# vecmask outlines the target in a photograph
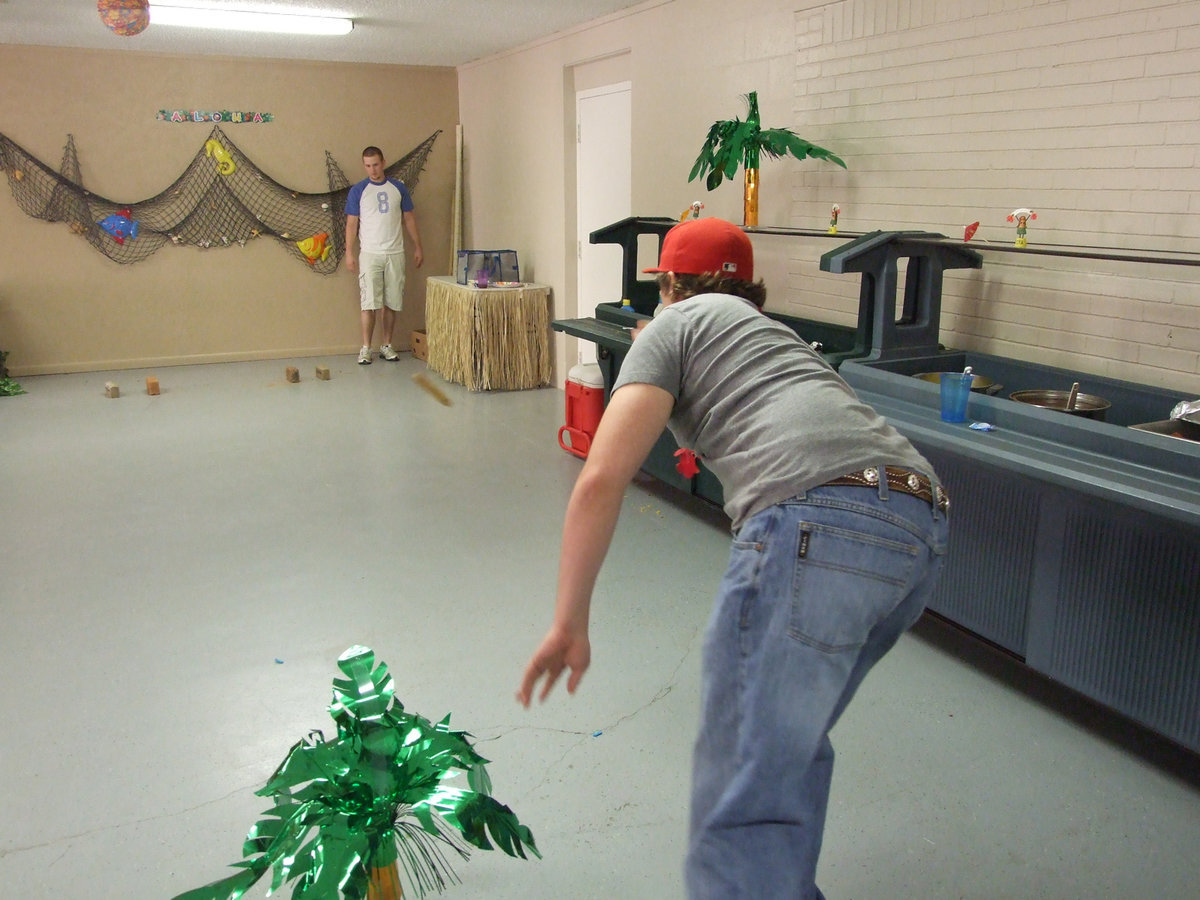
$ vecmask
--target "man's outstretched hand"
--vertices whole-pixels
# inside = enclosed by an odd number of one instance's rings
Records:
[[[590,663],[590,643],[586,633],[574,634],[557,627],[552,627],[526,667],[516,698],[523,706],[528,707],[540,680],[546,678],[538,696],[539,701],[544,701],[565,669],[571,670],[566,685],[568,693],[574,693]]]

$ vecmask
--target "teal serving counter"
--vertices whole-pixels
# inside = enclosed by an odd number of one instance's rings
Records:
[[[929,396],[914,397],[868,376],[869,367],[851,363],[840,370],[862,399],[881,413],[931,461],[951,494],[951,544],[946,569],[929,609],[1022,658],[1029,666],[1200,753],[1200,444],[1070,417],[1050,410],[1004,410],[1019,404],[999,398],[973,396],[970,415],[996,425],[996,431],[981,432],[941,422],[936,387],[925,383]],[[1131,445],[1102,448],[1103,437],[1126,437],[1141,451],[1141,463],[1129,460]]]

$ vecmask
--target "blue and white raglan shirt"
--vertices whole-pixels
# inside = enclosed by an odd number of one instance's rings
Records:
[[[358,239],[361,252],[386,254],[404,252],[403,213],[415,209],[410,194],[404,183],[392,178],[386,178],[382,183],[376,183],[367,178],[351,187],[347,196],[345,214],[359,217]]]

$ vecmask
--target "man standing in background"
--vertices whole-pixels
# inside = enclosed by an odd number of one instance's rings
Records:
[[[360,366],[372,363],[371,343],[376,321],[376,312],[382,309],[380,357],[391,362],[399,358],[391,343],[398,313],[402,307],[405,278],[405,230],[412,241],[414,265],[419,269],[424,259],[413,203],[408,189],[398,180],[387,177],[384,156],[379,147],[369,146],[363,152],[363,163],[368,177],[351,187],[346,200],[346,223],[345,260],[350,271],[358,271],[360,291],[362,346],[358,356]],[[355,253],[355,238],[359,241],[359,251]]]

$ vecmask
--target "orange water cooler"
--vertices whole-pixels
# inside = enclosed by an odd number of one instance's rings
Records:
[[[570,369],[566,382],[566,424],[558,431],[558,441],[563,450],[585,459],[604,410],[604,384],[599,364],[579,364]]]

